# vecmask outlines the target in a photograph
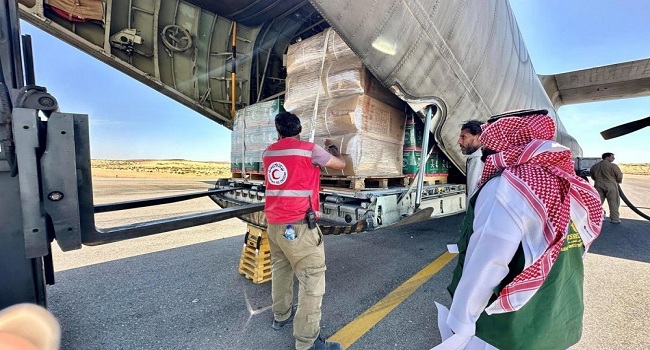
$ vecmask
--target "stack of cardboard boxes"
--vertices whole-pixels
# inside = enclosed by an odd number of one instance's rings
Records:
[[[262,152],[277,139],[274,118],[277,113],[286,110],[295,114],[301,119],[302,129],[301,138],[323,146],[324,139],[330,139],[336,144],[346,160],[347,166],[342,170],[323,169],[322,175],[352,176],[357,178],[413,176],[418,170],[422,129],[415,130],[414,120],[406,123],[404,103],[378,82],[354,53],[333,30],[329,29],[312,37],[289,46],[287,57],[286,95],[284,100],[276,100],[254,104],[237,111],[234,121],[232,136],[231,169],[233,173],[263,173]],[[427,176],[446,175],[447,166],[441,154],[434,152],[427,167]],[[410,127],[406,135],[404,127]]]
[[[325,139],[330,139],[338,146],[347,163],[346,169],[341,170],[324,169],[322,174],[364,177],[390,177],[402,175],[402,149],[405,119],[403,109],[403,102],[382,86],[365,67],[361,61],[333,30],[329,29],[324,32],[290,46],[287,55],[287,92],[285,99],[284,108],[298,116],[303,126],[301,138],[322,145]]]

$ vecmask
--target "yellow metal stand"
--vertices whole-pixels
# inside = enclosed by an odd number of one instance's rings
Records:
[[[252,225],[248,225],[248,231],[245,238],[245,243],[242,252],[239,265],[238,272],[251,280],[256,284],[260,284],[271,280],[271,268],[270,247],[268,241],[267,232]]]

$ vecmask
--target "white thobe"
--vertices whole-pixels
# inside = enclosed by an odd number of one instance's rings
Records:
[[[436,303],[439,311],[439,327],[443,342],[432,349],[439,350],[456,350],[461,349],[472,350],[497,349],[475,336],[476,322],[481,314],[486,308],[494,290],[509,272],[508,265],[512,260],[520,244],[524,250],[525,267],[530,266],[543,252],[546,248],[542,232],[544,225],[527,200],[502,177],[495,177],[486,183],[479,194],[474,209],[473,233],[469,241],[466,253],[462,276],[457,287],[449,310]],[[582,236],[584,232],[580,229],[589,217],[572,199],[571,216]]]
[[[498,194],[499,184],[504,180],[499,176],[486,183],[477,199],[474,211],[473,233],[468,244],[462,276],[456,289],[446,321],[439,325],[442,334],[453,335],[435,348],[436,350],[451,349],[497,349],[475,336],[475,324],[481,314],[487,306],[494,290],[508,273],[508,265],[512,260],[518,248],[527,225],[541,225],[534,215],[528,218],[517,218],[512,206],[530,206],[522,197],[502,198]],[[444,308],[440,306],[443,310],[438,316],[444,316]]]

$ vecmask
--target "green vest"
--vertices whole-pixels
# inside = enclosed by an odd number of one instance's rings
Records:
[[[584,246],[573,222],[570,222],[567,238],[558,257],[544,283],[527,303],[517,311],[490,315],[483,311],[476,323],[476,336],[501,350],[519,349],[526,350],[542,350],[566,349],[578,342],[581,337],[583,314],[583,291],[584,271],[582,257],[584,253]],[[459,254],[458,263],[453,273],[452,281],[448,288],[452,298],[460,280],[468,244],[473,231],[474,207],[480,189],[470,200],[465,219],[461,225],[461,234],[458,244]],[[496,287],[488,305],[495,301],[502,288],[512,281],[523,270],[525,262],[521,243],[509,266],[510,271],[501,283]]]

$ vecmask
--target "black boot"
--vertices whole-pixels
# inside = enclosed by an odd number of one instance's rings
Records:
[[[319,335],[312,346],[309,350],[343,350],[343,348],[340,343],[336,342],[330,342],[325,340]]]
[[[275,330],[279,330],[287,324],[291,323],[293,320],[296,310],[296,306],[294,306],[293,308],[292,306],[291,314],[289,318],[283,321],[277,321],[274,319],[272,323],[272,328]]]

